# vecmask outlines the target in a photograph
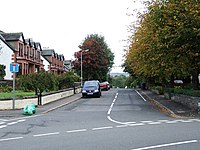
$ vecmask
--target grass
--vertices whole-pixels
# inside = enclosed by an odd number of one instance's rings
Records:
[[[19,91],[15,91],[15,98],[21,98],[29,96],[35,96],[35,92],[29,92]],[[13,97],[12,92],[0,92],[0,99],[5,99],[12,98]]]

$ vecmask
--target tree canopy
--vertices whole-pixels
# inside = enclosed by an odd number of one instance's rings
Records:
[[[94,79],[102,81],[107,79],[108,76],[107,75],[110,70],[112,67],[114,58],[114,54],[113,54],[105,41],[104,37],[97,34],[90,34],[92,35],[88,35],[83,42],[83,43],[80,44],[79,47],[81,50],[77,52],[75,52],[74,57],[75,55],[75,59],[73,62],[74,68],[80,76],[81,64],[81,54],[82,52],[82,56],[83,80],[89,80]]]
[[[148,78],[153,78],[163,83],[170,81],[170,79],[179,78],[185,78],[192,75],[194,82],[194,88],[197,88],[199,83],[198,80],[198,76],[200,72],[200,5],[200,0],[156,0],[149,3],[147,13],[143,14],[140,22],[140,26],[136,28],[131,40],[132,41],[127,52],[125,64],[126,67],[132,70],[133,73]]]

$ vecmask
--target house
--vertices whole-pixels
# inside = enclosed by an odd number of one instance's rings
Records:
[[[6,76],[3,78],[6,80],[12,80],[12,73],[10,71],[10,64],[15,61],[13,60],[15,59],[13,54],[15,53],[15,49],[5,41],[5,40],[1,34],[0,35],[0,64],[5,66],[6,68],[5,67]]]
[[[65,60],[64,62],[65,70],[68,71],[72,70],[72,64],[71,60]]]
[[[41,50],[42,52],[41,46],[39,42],[35,42],[31,39],[25,39],[23,34],[22,32],[14,33],[3,33],[1,32],[2,37],[5,39],[8,44],[12,46],[13,49],[15,49],[14,54],[13,62],[18,63],[19,65],[19,73],[18,71],[17,75],[31,74],[30,73],[38,72],[39,70],[43,70],[44,68],[43,62],[41,58]]]
[[[48,63],[48,71],[55,74],[62,74],[66,72],[64,65],[64,61],[65,59],[63,55],[59,55],[56,53],[55,53],[54,49],[43,49],[42,52],[42,56]]]
[[[62,74],[66,72],[65,65],[64,67],[64,62],[65,60],[64,55],[59,55],[52,49],[48,49],[42,50],[41,45],[39,42],[34,42],[32,38],[27,39],[26,40],[22,32],[10,33],[6,33],[2,31],[0,31],[0,39],[1,43],[0,44],[2,45],[0,48],[0,64],[2,64],[6,66],[6,78],[4,79],[12,79],[12,74],[9,70],[9,66],[12,62],[20,64],[19,65],[19,72],[16,73],[17,76],[22,75],[38,72],[41,70],[45,70],[52,73],[58,74]]]

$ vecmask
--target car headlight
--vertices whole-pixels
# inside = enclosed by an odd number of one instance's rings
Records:
[[[99,90],[95,90],[94,92],[99,92]]]
[[[83,93],[87,92],[85,91],[87,90],[82,90]]]

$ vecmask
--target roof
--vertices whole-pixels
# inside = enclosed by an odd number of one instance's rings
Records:
[[[24,40],[25,42],[24,37],[22,32],[17,32],[19,33],[1,33],[1,34],[4,38],[6,41],[12,41],[19,40],[22,35],[23,41],[24,43]]]
[[[0,40],[2,40],[12,51],[13,49],[13,52],[17,51],[8,43],[6,41],[2,35],[0,33]]]
[[[55,53],[54,49],[50,49],[46,50],[42,50],[42,55],[45,56],[50,56],[55,55]]]

